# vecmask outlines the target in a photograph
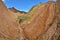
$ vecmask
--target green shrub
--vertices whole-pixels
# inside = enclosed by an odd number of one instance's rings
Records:
[[[28,18],[30,18],[25,15],[21,15],[23,16],[18,16],[19,23],[21,23],[27,20]]]

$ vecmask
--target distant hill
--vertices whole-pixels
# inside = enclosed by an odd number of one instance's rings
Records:
[[[28,12],[20,11],[18,10],[13,7],[8,9],[16,13],[18,12],[22,13],[26,13]]]

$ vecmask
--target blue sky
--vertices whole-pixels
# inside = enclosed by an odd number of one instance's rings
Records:
[[[47,2],[49,0],[3,0],[3,1],[8,8],[14,7],[19,10],[28,12],[32,7],[33,6],[40,3],[41,2]]]

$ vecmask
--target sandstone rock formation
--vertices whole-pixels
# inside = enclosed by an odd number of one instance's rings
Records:
[[[32,18],[31,19],[33,21],[28,22],[20,27],[23,27],[24,32],[25,36],[28,40],[60,40],[60,36],[59,36],[60,35],[60,23],[59,20],[60,20],[60,16],[59,15],[60,15],[60,11],[58,9],[59,9],[59,0],[56,5],[56,2],[52,2],[52,1],[48,2],[47,3],[40,6],[40,9],[39,6],[38,7],[35,7],[33,9],[35,8],[36,10],[32,10],[32,11],[30,11],[31,13],[29,15],[31,14],[32,15],[33,14]],[[57,10],[59,11],[58,13]],[[58,7],[57,7],[58,4]],[[31,13],[32,13],[32,14]]]
[[[60,1],[58,0],[57,2],[51,1],[45,3],[42,3],[34,6],[32,9],[28,12],[28,14],[20,15],[20,19],[19,19],[20,21],[18,22],[18,19],[17,18],[18,16],[15,14],[15,12],[17,10],[13,9],[13,10],[15,10],[15,11],[11,11],[11,9],[7,9],[3,2],[0,0],[0,40],[60,40]],[[20,23],[20,24],[19,24]]]
[[[57,27],[57,19],[56,19],[56,5],[55,2],[52,2],[52,1],[51,2],[47,2],[46,4],[42,5],[42,7],[40,9],[38,9],[38,11],[36,11],[37,13],[32,17],[33,18],[31,22],[23,25],[24,28],[23,29],[24,29],[24,33],[26,37],[28,40],[37,40],[37,37],[39,37],[38,40],[51,40],[51,37],[54,35]],[[39,36],[41,36],[39,37]],[[44,10],[45,10],[45,11]],[[41,38],[40,38],[41,37]]]
[[[59,33],[58,38],[58,40],[60,40],[60,0],[57,0],[57,17],[58,23],[57,27],[58,25],[57,32]]]
[[[17,21],[16,22],[16,17],[13,13],[9,11],[1,0],[0,1],[0,40],[20,40],[21,37],[20,37],[22,34],[22,30],[19,29],[21,29]],[[20,32],[21,32],[21,33],[20,34]]]

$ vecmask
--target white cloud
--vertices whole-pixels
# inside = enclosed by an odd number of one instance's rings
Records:
[[[54,0],[52,1],[56,1],[58,0]]]
[[[4,1],[10,1],[8,0],[1,0]]]
[[[1,0],[4,1],[6,0]]]

